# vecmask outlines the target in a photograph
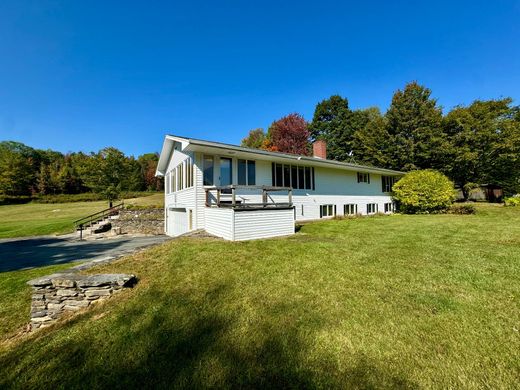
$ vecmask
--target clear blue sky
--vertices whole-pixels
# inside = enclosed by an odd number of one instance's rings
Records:
[[[432,89],[433,95],[445,109],[474,100],[510,96],[520,105],[520,1],[370,1],[192,1],[48,1],[2,0],[0,4],[0,140],[17,140],[38,148],[50,148],[62,151],[91,151],[110,145],[135,155],[160,149],[165,132],[238,144],[251,128],[267,127],[272,121],[292,112],[300,112],[310,121],[316,103],[332,94],[346,95],[352,108],[377,106],[386,111],[394,91],[414,79]]]

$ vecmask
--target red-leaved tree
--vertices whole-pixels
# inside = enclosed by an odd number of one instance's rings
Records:
[[[304,118],[300,114],[292,113],[272,123],[268,131],[268,138],[269,142],[263,147],[269,150],[301,155],[309,155],[309,138],[310,134],[308,129],[308,125]]]

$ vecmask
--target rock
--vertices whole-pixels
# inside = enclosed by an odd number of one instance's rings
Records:
[[[48,315],[47,311],[43,310],[45,311],[35,311],[31,312],[31,318],[35,318],[44,317]]]
[[[93,287],[104,286],[114,284],[122,285],[122,286],[127,284],[131,281],[135,280],[135,275],[119,274],[103,274],[101,275],[92,275],[85,278],[81,280],[78,280],[77,285],[80,287]]]
[[[86,300],[80,300],[82,301],[74,300],[67,300],[62,303],[66,306],[85,307],[89,306],[90,302]]]
[[[44,300],[45,296],[44,294],[33,294],[32,296],[32,300]]]
[[[65,305],[63,309],[69,311],[76,311],[81,310],[81,307],[75,306],[73,306]]]
[[[111,295],[111,289],[97,289],[95,290],[86,290],[85,295],[87,296],[85,297],[102,296],[107,296]]]
[[[75,286],[75,281],[71,279],[73,278],[67,277],[63,278],[58,278],[52,279],[52,285],[56,287],[62,287],[71,288]]]
[[[53,319],[49,316],[45,316],[41,317],[31,318],[31,322],[40,323],[51,321]]]
[[[58,303],[60,304],[54,303],[49,303],[47,306],[48,310],[56,311],[57,310],[62,310],[64,306],[64,304]]]
[[[78,294],[78,292],[74,290],[70,289],[61,289],[57,291],[57,296],[64,297],[68,297],[77,296]]]

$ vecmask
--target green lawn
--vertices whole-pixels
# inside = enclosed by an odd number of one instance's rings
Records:
[[[419,388],[515,388],[520,381],[520,209],[479,204],[477,216],[438,215],[377,217],[307,224],[294,237],[238,243],[190,238],[175,240],[92,272],[134,272],[141,278],[136,287],[65,322],[0,346],[0,388],[73,387],[91,388],[106,387],[170,387]],[[5,299],[5,285],[0,274],[0,299]],[[20,301],[12,310],[27,304]]]
[[[85,216],[89,215],[107,208],[109,204],[105,201],[98,201],[94,202],[82,202],[66,203],[44,204],[32,203],[17,205],[0,205],[0,238],[7,238],[27,236],[57,234],[69,233],[73,231],[73,221]],[[164,195],[160,193],[145,197],[125,200],[125,203],[129,203],[143,205],[162,204]]]

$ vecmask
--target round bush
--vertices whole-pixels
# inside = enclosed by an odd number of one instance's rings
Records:
[[[411,214],[422,213],[438,213],[445,212],[451,205],[456,197],[453,183],[446,176],[439,172],[434,170],[416,170],[408,173],[393,186],[393,194],[400,207],[400,211]]]

